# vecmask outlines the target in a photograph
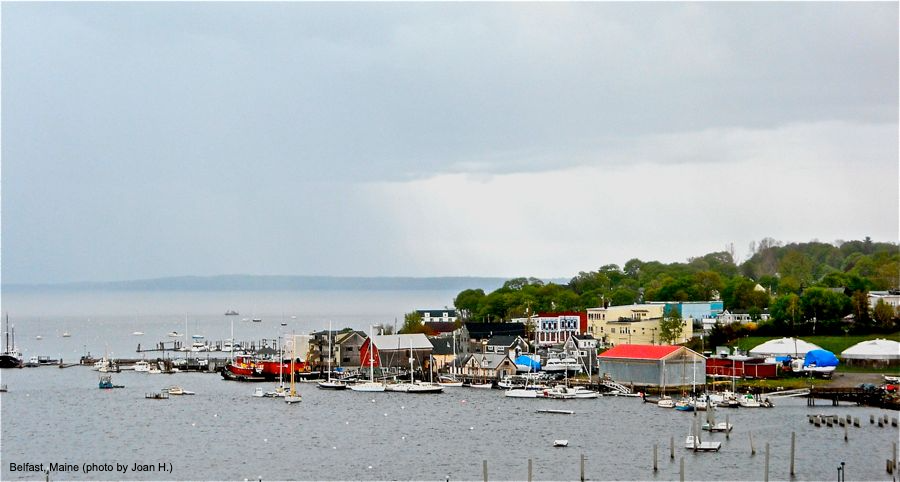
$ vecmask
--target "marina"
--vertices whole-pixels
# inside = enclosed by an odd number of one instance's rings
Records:
[[[704,433],[702,442],[720,442],[720,451],[696,456],[692,450],[678,449],[673,460],[664,456],[654,476],[651,457],[655,445],[667,449],[671,440],[682,440],[706,415],[657,409],[633,397],[604,397],[582,400],[520,400],[503,397],[503,390],[456,389],[427,397],[412,397],[400,392],[364,393],[315,389],[315,384],[297,384],[303,402],[292,407],[252,395],[257,385],[224,381],[214,374],[177,373],[161,378],[125,370],[114,377],[128,388],[97,391],[97,373],[86,366],[62,370],[48,368],[3,370],[2,377],[10,391],[2,394],[4,416],[2,430],[5,460],[25,460],[40,452],[48,460],[77,458],[99,462],[122,461],[141,464],[149,457],[173,463],[172,479],[194,478],[201,473],[208,479],[391,480],[482,480],[482,458],[489,462],[489,480],[525,479],[528,459],[532,460],[534,480],[579,479],[578,454],[586,454],[585,470],[589,479],[678,480],[680,458],[684,458],[686,479],[763,479],[762,454],[751,455],[751,445],[770,445],[770,478],[789,478],[791,431],[796,432],[798,455],[795,461],[796,480],[828,480],[842,460],[851,479],[889,479],[885,468],[899,430],[891,425],[898,413],[844,403],[830,416],[863,420],[859,427],[808,423],[808,415],[820,415],[822,410],[808,406],[803,398],[782,399],[774,409],[737,409],[728,411],[731,433]],[[236,458],[229,444],[208,443],[235,438],[274,453],[291,452],[318,463],[296,465],[294,457]],[[154,416],[166,423],[143,422],[131,408],[135,402],[149,395]],[[115,474],[60,473],[51,478],[118,480]],[[525,438],[548,441],[542,446],[531,444],[512,457],[504,448]],[[61,442],[47,445],[26,434],[53,430]],[[86,426],[106,425],[108,437],[82,438]],[[195,396],[168,398],[172,390],[161,391],[162,386],[190,387]],[[2,480],[34,479],[34,474],[11,472],[3,466]],[[409,454],[395,453],[385,458],[384,450],[396,443],[410,446]],[[567,440],[567,451],[547,451],[553,440]],[[303,448],[297,449],[295,439],[282,433],[305,433]],[[151,480],[153,474],[133,473],[128,480]],[[258,419],[282,419],[277,427],[254,422]],[[468,447],[473,444],[484,448],[474,460]],[[202,447],[202,455],[178,449],[188,446]],[[564,418],[541,416],[568,412]],[[240,459],[238,466],[219,462]]]

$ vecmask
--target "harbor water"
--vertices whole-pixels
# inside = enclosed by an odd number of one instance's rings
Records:
[[[81,366],[67,368],[45,367],[0,370],[7,392],[0,394],[0,440],[3,480],[45,480],[42,472],[14,470],[15,466],[60,464],[71,469],[49,473],[51,480],[480,480],[486,459],[489,480],[526,480],[531,458],[533,480],[579,480],[584,454],[584,473],[588,480],[677,480],[682,457],[687,480],[763,480],[765,467],[765,445],[769,444],[769,479],[789,480],[791,432],[796,432],[795,480],[834,480],[842,463],[848,480],[891,480],[884,467],[898,438],[898,428],[868,423],[871,415],[897,417],[897,412],[848,405],[807,407],[805,399],[780,399],[772,409],[720,409],[716,420],[728,418],[735,428],[727,439],[725,434],[704,434],[704,440],[723,442],[719,453],[694,453],[683,446],[696,416],[644,403],[638,398],[607,397],[591,400],[510,399],[499,390],[448,388],[442,394],[426,395],[318,390],[314,384],[298,384],[303,401],[290,406],[281,400],[251,396],[257,385],[223,380],[219,375],[199,373],[150,374],[125,371],[111,375],[120,389],[98,390],[99,373]],[[28,313],[16,321],[19,344],[35,356],[82,351],[84,345],[96,354],[108,345],[121,357],[135,357],[133,330],[145,331],[144,339],[159,340],[167,331],[184,329],[171,305],[168,312],[116,313],[97,309],[96,314]],[[295,309],[297,326],[287,328],[300,332],[327,327],[328,320],[366,329],[369,323],[389,321],[403,312],[438,302],[424,293],[377,295],[369,293],[349,297],[331,313],[323,307],[316,313]],[[846,442],[843,427],[816,427],[806,420],[810,413],[859,417],[862,427],[849,427]],[[207,338],[215,328],[223,339],[231,328],[221,313],[196,308],[188,322],[208,320]],[[272,338],[281,325],[267,319],[258,326],[244,326],[247,338]],[[145,399],[145,395],[176,384],[197,394],[161,400]],[[4,307],[14,319],[16,300],[4,297]],[[536,412],[544,409],[572,410],[572,415]],[[280,317],[279,311],[267,306],[265,318]],[[658,472],[653,471],[654,444],[658,446]],[[568,439],[568,447],[553,447],[556,439]],[[45,334],[40,346],[32,337],[39,330]],[[70,338],[57,337],[56,330],[69,330]],[[674,438],[674,460],[669,457],[670,438]],[[757,453],[751,455],[750,433]]]

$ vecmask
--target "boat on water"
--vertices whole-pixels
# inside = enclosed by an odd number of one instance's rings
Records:
[[[715,422],[715,415],[716,409],[711,405],[707,411],[706,422],[702,425],[701,429],[705,431],[714,432],[730,432],[733,427],[731,423],[725,422]]]
[[[695,407],[688,398],[683,398],[677,401],[676,401],[674,405],[674,409],[680,411],[685,411],[687,412],[694,411]]]
[[[440,386],[447,387],[463,387],[463,382],[459,380],[452,376],[446,375],[440,375],[437,382]]]
[[[225,316],[236,316],[240,313],[234,310],[228,310],[225,312]]]
[[[348,385],[344,382],[340,380],[332,380],[332,375],[331,360],[334,352],[332,342],[332,329],[331,322],[329,322],[329,335],[328,339],[329,343],[328,348],[328,375],[327,380],[318,382],[317,386],[321,389],[336,390],[344,390],[348,388]],[[282,321],[283,326],[287,324]]]
[[[64,331],[61,336],[64,338],[68,338],[72,336],[71,335],[68,331]]]
[[[564,439],[559,439],[561,440],[554,440],[553,446],[556,447],[567,447],[568,445],[568,440]]]
[[[192,391],[185,390],[181,387],[176,385],[174,385],[162,390],[170,395],[193,395],[196,393]]]
[[[376,382],[374,378],[374,351],[371,345],[371,336],[369,340],[370,345],[368,350],[369,356],[369,381],[359,382],[349,386],[350,390],[358,392],[382,392],[386,391],[385,384],[381,382]],[[374,326],[370,326],[369,334],[374,333]]]
[[[105,389],[124,388],[124,385],[117,385],[113,384],[111,375],[107,375],[105,376],[101,376],[98,385],[100,389]]]
[[[141,360],[134,363],[133,368],[135,372],[141,372],[146,373],[150,371],[150,365],[147,361],[143,360]]]
[[[542,371],[552,374],[560,374],[564,373],[569,374],[576,374],[581,372],[582,368],[579,362],[575,358],[569,357],[556,357],[554,358],[548,358],[546,364],[542,367]]]
[[[670,397],[666,395],[662,395],[657,402],[657,406],[661,408],[675,408],[675,400]]]
[[[141,331],[135,331],[134,333],[133,331],[133,336],[143,336],[145,333]]]
[[[169,395],[168,392],[161,392],[157,393],[146,393],[145,396],[146,399],[165,400],[169,399]]]
[[[254,318],[253,317],[252,322],[257,323],[263,322],[261,318]]]
[[[173,332],[168,333],[168,336],[174,338],[181,337],[184,335],[175,331],[171,331]]]
[[[10,336],[9,319],[7,313],[6,318],[6,343],[4,352],[0,356],[0,368],[21,368],[23,365],[23,356],[15,344],[14,327],[12,333],[12,345],[10,342]]]
[[[738,401],[740,407],[745,408],[757,408],[761,407],[761,405],[752,394],[748,393],[741,396]]]
[[[691,431],[685,440],[685,448],[696,452],[717,451],[721,448],[721,442],[712,442],[708,441],[706,442],[702,441],[700,435],[699,424],[691,424]]]
[[[301,402],[302,398],[298,392],[296,391],[295,380],[296,340],[293,336],[292,338],[292,354],[290,370],[290,388],[288,393],[284,397],[284,401],[288,404],[292,404]]]

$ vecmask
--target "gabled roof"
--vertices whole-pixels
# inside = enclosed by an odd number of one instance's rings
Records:
[[[456,326],[455,322],[424,322],[425,326],[431,329],[436,333],[450,333],[454,331]]]
[[[465,365],[469,365],[471,361],[477,365],[475,366],[481,366],[481,361],[484,360],[486,364],[485,368],[496,369],[505,360],[509,360],[513,365],[514,361],[505,353],[478,353],[476,354],[470,354],[463,363]]]
[[[429,313],[430,317],[442,317],[443,313],[447,313],[449,317],[456,317],[457,315],[455,309],[440,308],[438,309],[432,309],[416,310],[417,313],[424,316],[425,313]]]
[[[396,350],[423,349],[433,350],[433,345],[424,334],[417,333],[415,334],[387,335],[373,336],[372,340],[376,348],[380,351]]]
[[[430,339],[434,347],[433,352],[434,355],[449,355],[453,354],[453,342],[452,337],[438,337]]]
[[[525,336],[525,325],[522,323],[484,323],[466,322],[465,326],[469,333],[470,338],[478,339],[489,338],[495,335],[510,335]]]
[[[676,345],[648,345],[626,344],[620,344],[600,354],[600,358],[644,359],[651,360],[660,360],[684,347]]]
[[[509,347],[513,345],[520,337],[516,335],[497,335],[499,336],[494,336],[488,340],[487,346],[500,346]]]

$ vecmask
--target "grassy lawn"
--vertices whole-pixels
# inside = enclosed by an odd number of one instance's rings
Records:
[[[877,338],[884,338],[900,342],[900,331],[892,334],[868,335],[823,336],[802,336],[798,338],[813,343],[839,356],[842,351],[860,342]],[[782,337],[747,337],[739,339],[737,345],[742,351],[747,351],[767,341]]]

